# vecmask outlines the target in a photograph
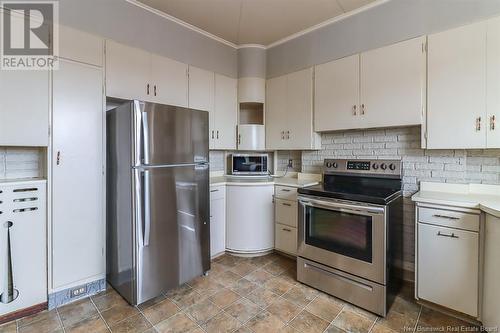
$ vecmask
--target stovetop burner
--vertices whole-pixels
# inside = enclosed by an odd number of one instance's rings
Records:
[[[346,160],[335,159],[333,160],[324,160],[323,184],[298,189],[298,193],[302,194],[353,201],[357,201],[384,205],[401,195],[401,165],[400,161],[392,160]]]

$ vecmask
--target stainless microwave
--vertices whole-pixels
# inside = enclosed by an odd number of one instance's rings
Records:
[[[233,154],[230,159],[231,163],[231,173],[234,175],[254,175],[259,176],[268,175],[268,154]]]

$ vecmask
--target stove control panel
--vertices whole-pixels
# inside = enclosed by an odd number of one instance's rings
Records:
[[[324,164],[324,173],[348,173],[380,175],[393,176],[401,176],[401,160],[358,160],[336,159],[325,159]]]

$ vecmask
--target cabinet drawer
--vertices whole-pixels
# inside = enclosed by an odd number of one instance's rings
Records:
[[[296,255],[297,251],[297,229],[289,226],[277,223],[275,226],[275,247],[277,250],[285,252],[291,254]]]
[[[418,279],[417,283],[418,287],[417,293],[419,298],[423,299],[474,317],[478,316],[479,262],[479,233],[418,223]]]
[[[296,201],[291,201],[280,199],[275,199],[275,222],[287,225],[296,228],[297,226],[297,209],[298,209]]]
[[[275,197],[278,198],[287,200],[296,201],[297,199],[297,189],[292,187],[284,186],[275,186]]]
[[[418,221],[420,222],[438,225],[448,227],[474,231],[479,232],[480,216],[478,215],[450,210],[429,208],[425,207],[418,207]]]
[[[211,186],[210,189],[210,200],[223,199],[225,198],[225,186],[221,185],[222,186]]]

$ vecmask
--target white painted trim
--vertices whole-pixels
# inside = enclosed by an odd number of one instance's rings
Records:
[[[341,21],[349,17],[365,11],[385,3],[392,0],[377,0],[371,3],[356,9],[329,19],[311,27],[298,32],[267,45],[255,44],[241,44],[239,45],[212,34],[204,30],[186,22],[157,9],[151,7],[136,0],[124,0],[131,4],[137,6],[178,24],[219,42],[226,45],[237,49],[253,47],[257,48],[268,49],[284,43],[324,27],[330,24]]]
[[[341,21],[349,17],[365,11],[369,9],[373,8],[391,0],[378,0],[371,3],[356,9],[343,14],[339,15],[306,29],[267,45],[266,48],[267,49],[274,47],[314,31],[324,27],[333,23]]]
[[[137,6],[150,12],[160,16],[171,21],[203,35],[214,40],[231,47],[237,49],[238,45],[219,37],[208,32],[204,30],[172,16],[161,11],[153,8],[140,2],[136,0],[124,0],[131,4]]]

